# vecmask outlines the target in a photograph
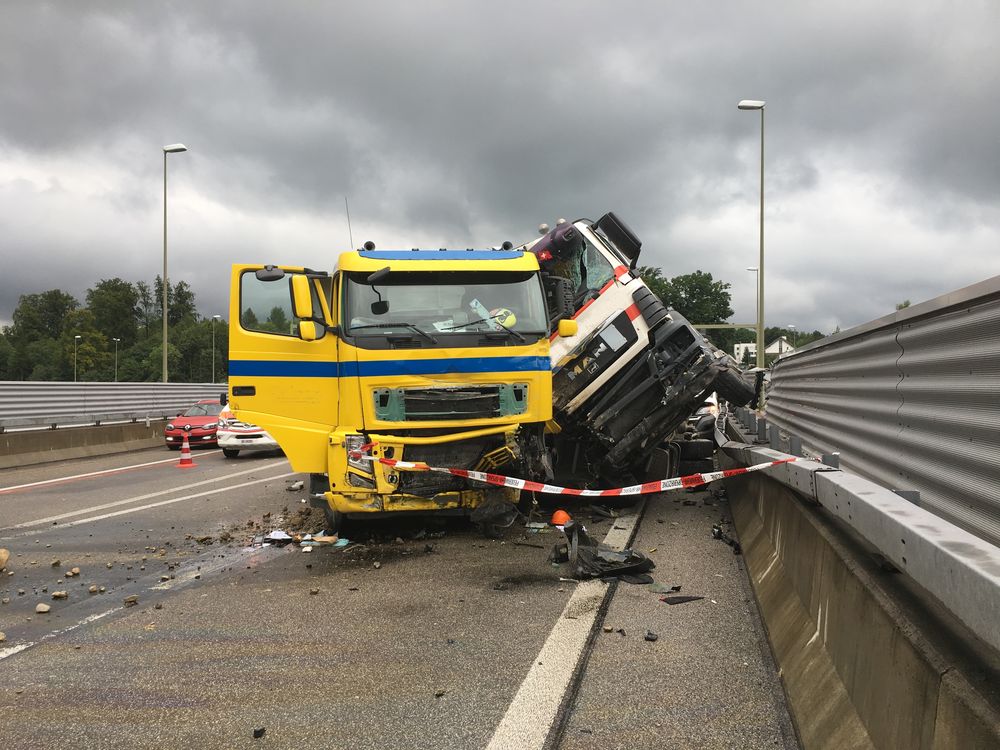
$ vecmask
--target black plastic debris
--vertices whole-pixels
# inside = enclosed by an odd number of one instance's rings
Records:
[[[647,573],[643,573],[639,574],[622,574],[614,577],[618,580],[625,583],[636,585],[641,585],[653,583],[653,577]]]
[[[712,530],[712,534],[713,538],[720,540],[731,547],[734,555],[740,555],[742,550],[739,542],[729,535],[718,525],[713,525]]]
[[[486,536],[490,538],[499,538],[502,534],[503,529],[511,527],[520,515],[515,505],[505,499],[494,496],[488,498],[473,510],[469,518],[480,530]]]
[[[253,738],[258,739],[263,738],[266,732],[266,728],[262,727],[263,728],[255,728],[253,731]]]
[[[650,588],[651,593],[656,593],[667,594],[680,591],[682,586],[678,584],[670,584],[654,583]]]
[[[644,637],[644,640],[650,642],[654,642],[658,640],[658,635],[654,632],[648,629]]]
[[[644,574],[653,569],[655,565],[652,560],[643,554],[631,549],[615,550],[592,539],[581,524],[572,520],[564,525],[563,532],[566,538],[566,544],[556,544],[549,558],[554,562],[568,562],[571,567],[571,576],[578,579],[615,577]],[[653,582],[651,578],[642,582]]]
[[[670,605],[677,605],[700,600],[705,598],[701,596],[695,596],[682,595],[678,596],[665,596],[660,598],[660,601]]]

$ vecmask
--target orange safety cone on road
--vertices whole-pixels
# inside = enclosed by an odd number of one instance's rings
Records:
[[[550,524],[554,526],[563,526],[573,519],[571,517],[565,510],[559,509],[553,513]]]
[[[178,468],[192,468],[196,467],[196,463],[193,461],[187,434],[185,431],[179,463],[177,465]]]

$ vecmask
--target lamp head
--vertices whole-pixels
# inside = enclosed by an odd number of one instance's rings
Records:
[[[180,143],[165,145],[162,150],[166,153],[175,153],[184,152],[188,150],[186,146]]]
[[[743,110],[762,110],[765,106],[765,101],[757,100],[741,100],[738,104],[738,109]]]

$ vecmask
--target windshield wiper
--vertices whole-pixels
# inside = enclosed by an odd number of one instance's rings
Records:
[[[387,322],[383,323],[363,324],[349,327],[351,331],[363,329],[384,329],[401,327],[406,328],[415,332],[422,336],[432,343],[437,344],[438,340],[415,324],[406,322],[392,323]]]
[[[497,319],[503,315],[501,314],[491,316],[470,321],[466,323],[442,329],[442,330],[449,331],[483,323],[493,322],[500,326],[503,330],[517,338],[522,343],[526,341],[525,337],[520,333],[508,327]]]

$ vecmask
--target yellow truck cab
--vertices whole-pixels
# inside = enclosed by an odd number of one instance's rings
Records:
[[[543,434],[552,413],[550,317],[535,255],[519,249],[378,251],[368,242],[363,250],[342,253],[332,273],[297,267],[236,265],[231,277],[229,399],[237,418],[266,428],[280,444],[295,471],[311,474],[310,501],[325,510],[332,532],[345,515],[414,511],[470,512],[489,497],[517,502],[517,490],[486,487],[449,474],[403,471],[378,461],[383,458],[544,478],[551,476]],[[564,336],[575,333],[575,321],[555,322]]]

